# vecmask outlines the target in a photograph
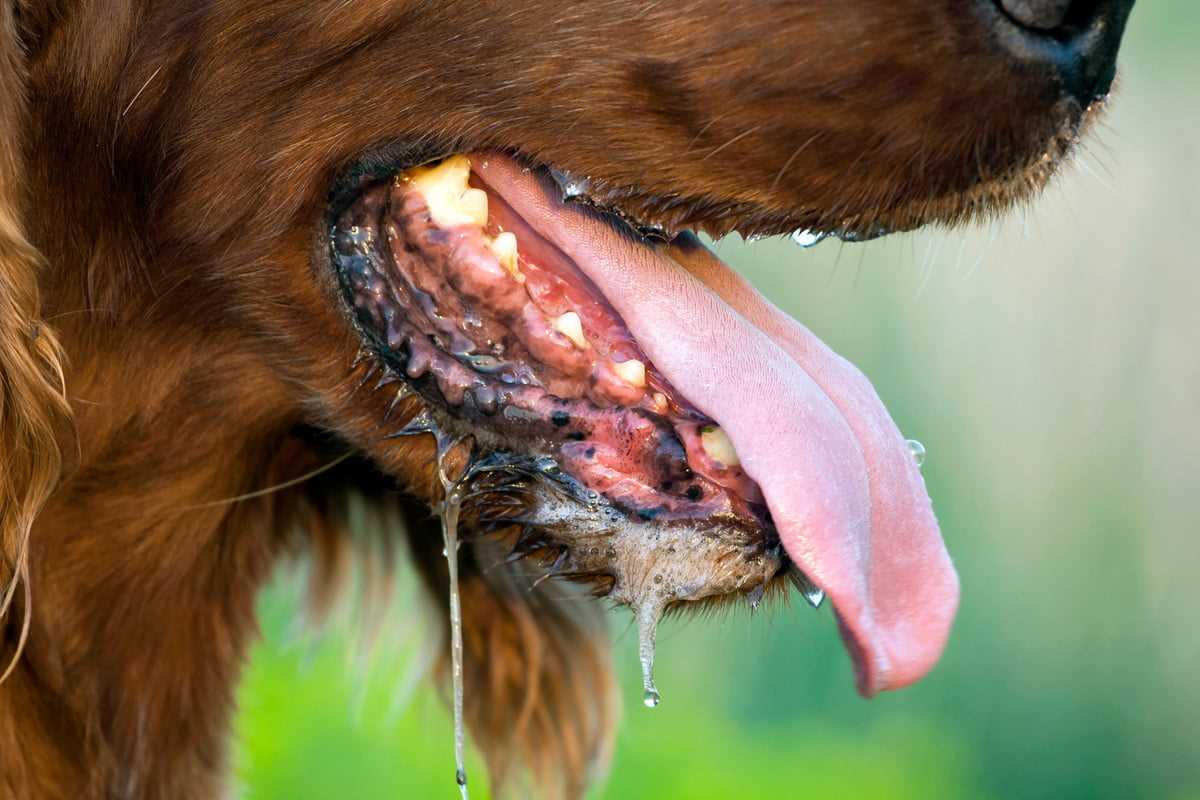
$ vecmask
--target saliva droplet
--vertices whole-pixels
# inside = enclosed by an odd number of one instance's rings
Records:
[[[920,441],[913,439],[908,439],[907,445],[918,468],[921,468],[925,462],[927,454],[926,448]]]
[[[637,612],[637,620],[639,639],[639,658],[641,663],[643,682],[643,703],[648,708],[655,708],[661,703],[661,696],[654,683],[653,671],[655,655],[657,626],[662,614],[662,606],[653,599],[645,599]]]
[[[814,247],[827,238],[827,234],[809,229],[799,229],[792,233],[791,239],[794,243],[802,248],[807,249]]]

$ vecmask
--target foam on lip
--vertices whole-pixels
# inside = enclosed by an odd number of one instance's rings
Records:
[[[475,171],[546,238],[574,260],[618,312],[656,367],[700,410],[717,421],[729,435],[746,472],[759,484],[788,555],[834,603],[842,633],[856,666],[859,690],[866,695],[911,684],[932,669],[944,648],[958,604],[958,579],[943,543],[924,483],[904,440],[865,377],[797,322],[778,310],[697,242],[671,248],[650,248],[616,234],[608,225],[565,204],[535,175],[507,157],[490,155],[475,159]]]

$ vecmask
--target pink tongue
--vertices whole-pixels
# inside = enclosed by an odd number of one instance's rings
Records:
[[[760,485],[787,554],[832,601],[864,696],[909,685],[927,673],[941,656],[959,601],[958,579],[943,543],[921,475],[902,436],[864,375],[768,301],[703,246],[651,249],[621,236],[602,222],[564,206],[547,187],[506,157],[475,159],[475,170],[523,217],[576,262],[611,302],[657,369],[696,407],[716,420],[730,436],[747,473]]]

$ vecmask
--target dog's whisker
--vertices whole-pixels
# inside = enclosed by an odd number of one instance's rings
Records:
[[[354,452],[348,452],[315,469],[296,478],[258,490],[239,495],[197,504],[188,505],[181,507],[180,511],[191,511],[233,504],[270,495],[305,483],[333,469],[354,456]]]
[[[1092,154],[1084,148],[1075,162],[1081,170],[1094,179],[1106,190],[1115,193],[1116,189],[1111,182],[1094,170],[1088,162]]]
[[[772,192],[776,189],[786,173],[796,159],[812,144],[821,136],[820,132],[814,134],[796,148],[781,167],[770,185]]]
[[[756,133],[762,129],[763,125],[756,125],[731,138],[724,143],[705,154],[701,159],[704,160],[714,157],[743,139]]]
[[[137,91],[118,116],[122,119],[127,116],[134,105],[151,83],[161,72],[162,67],[161,65],[154,70]]]

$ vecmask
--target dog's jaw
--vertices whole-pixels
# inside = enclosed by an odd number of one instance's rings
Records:
[[[932,667],[944,646],[957,604],[958,584],[908,445],[861,374],[829,352],[813,335],[769,305],[690,236],[654,245],[613,226],[600,215],[562,199],[558,183],[504,155],[460,156],[369,186],[333,227],[331,251],[355,325],[392,375],[432,404],[442,428],[469,434],[486,449],[515,454],[507,466],[533,481],[517,517],[525,532],[515,536],[514,555],[551,552],[555,573],[606,580],[610,595],[641,610],[742,593],[755,602],[770,581],[783,582],[789,569],[832,598],[857,669],[859,688],[865,695],[914,682]],[[473,492],[486,507],[500,491],[519,506],[522,493],[507,484]],[[551,458],[562,477],[550,481],[539,460]],[[483,512],[493,526],[506,522],[504,513]]]

